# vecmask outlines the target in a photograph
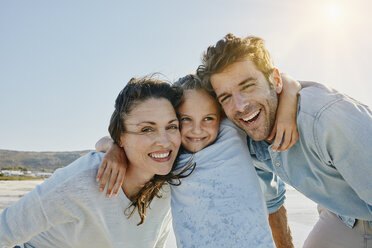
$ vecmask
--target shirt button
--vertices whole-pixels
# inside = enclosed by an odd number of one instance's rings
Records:
[[[275,164],[278,168],[280,166],[280,162],[276,162]]]

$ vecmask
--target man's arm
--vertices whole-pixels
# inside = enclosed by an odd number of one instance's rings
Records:
[[[317,139],[316,145],[324,163],[330,166],[334,166],[342,176],[342,178],[346,181],[359,197],[362,200],[366,203],[370,213],[372,213],[372,183],[371,179],[372,171],[371,163],[372,143],[372,112],[371,108],[345,96],[345,99],[336,101],[322,112],[315,129],[316,131],[315,135]]]
[[[275,244],[277,248],[292,248],[294,247],[290,228],[288,224],[287,215],[286,209],[285,208],[283,204],[279,209],[279,210],[269,215],[269,222],[272,232]]]
[[[282,182],[280,178],[271,172],[258,168],[259,164],[256,164],[256,172],[258,176],[261,187],[263,193],[265,198],[266,204],[269,214],[269,222],[272,232],[275,244],[279,248],[289,247],[290,248],[294,247],[292,242],[292,238],[290,230],[288,224],[286,210],[284,206],[285,194],[286,191],[284,183]],[[256,163],[260,163],[257,160]]]

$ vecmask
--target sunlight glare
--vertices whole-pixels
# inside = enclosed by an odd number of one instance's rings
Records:
[[[340,20],[342,14],[342,10],[340,6],[335,3],[328,5],[325,10],[327,18],[335,22]]]

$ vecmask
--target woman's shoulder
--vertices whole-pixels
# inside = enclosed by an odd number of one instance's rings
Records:
[[[57,169],[50,178],[46,180],[43,184],[50,184],[54,189],[58,188],[63,189],[70,189],[74,187],[80,187],[78,188],[86,187],[88,188],[92,186],[92,184],[96,184],[95,177],[104,154],[95,152],[91,152],[72,162],[72,163],[65,167]]]

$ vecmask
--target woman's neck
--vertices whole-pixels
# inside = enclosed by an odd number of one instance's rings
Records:
[[[152,179],[154,175],[147,175],[142,171],[135,168],[129,165],[128,165],[123,184],[122,185],[122,189],[126,196],[132,201],[135,199],[133,199],[144,186],[144,185]]]

